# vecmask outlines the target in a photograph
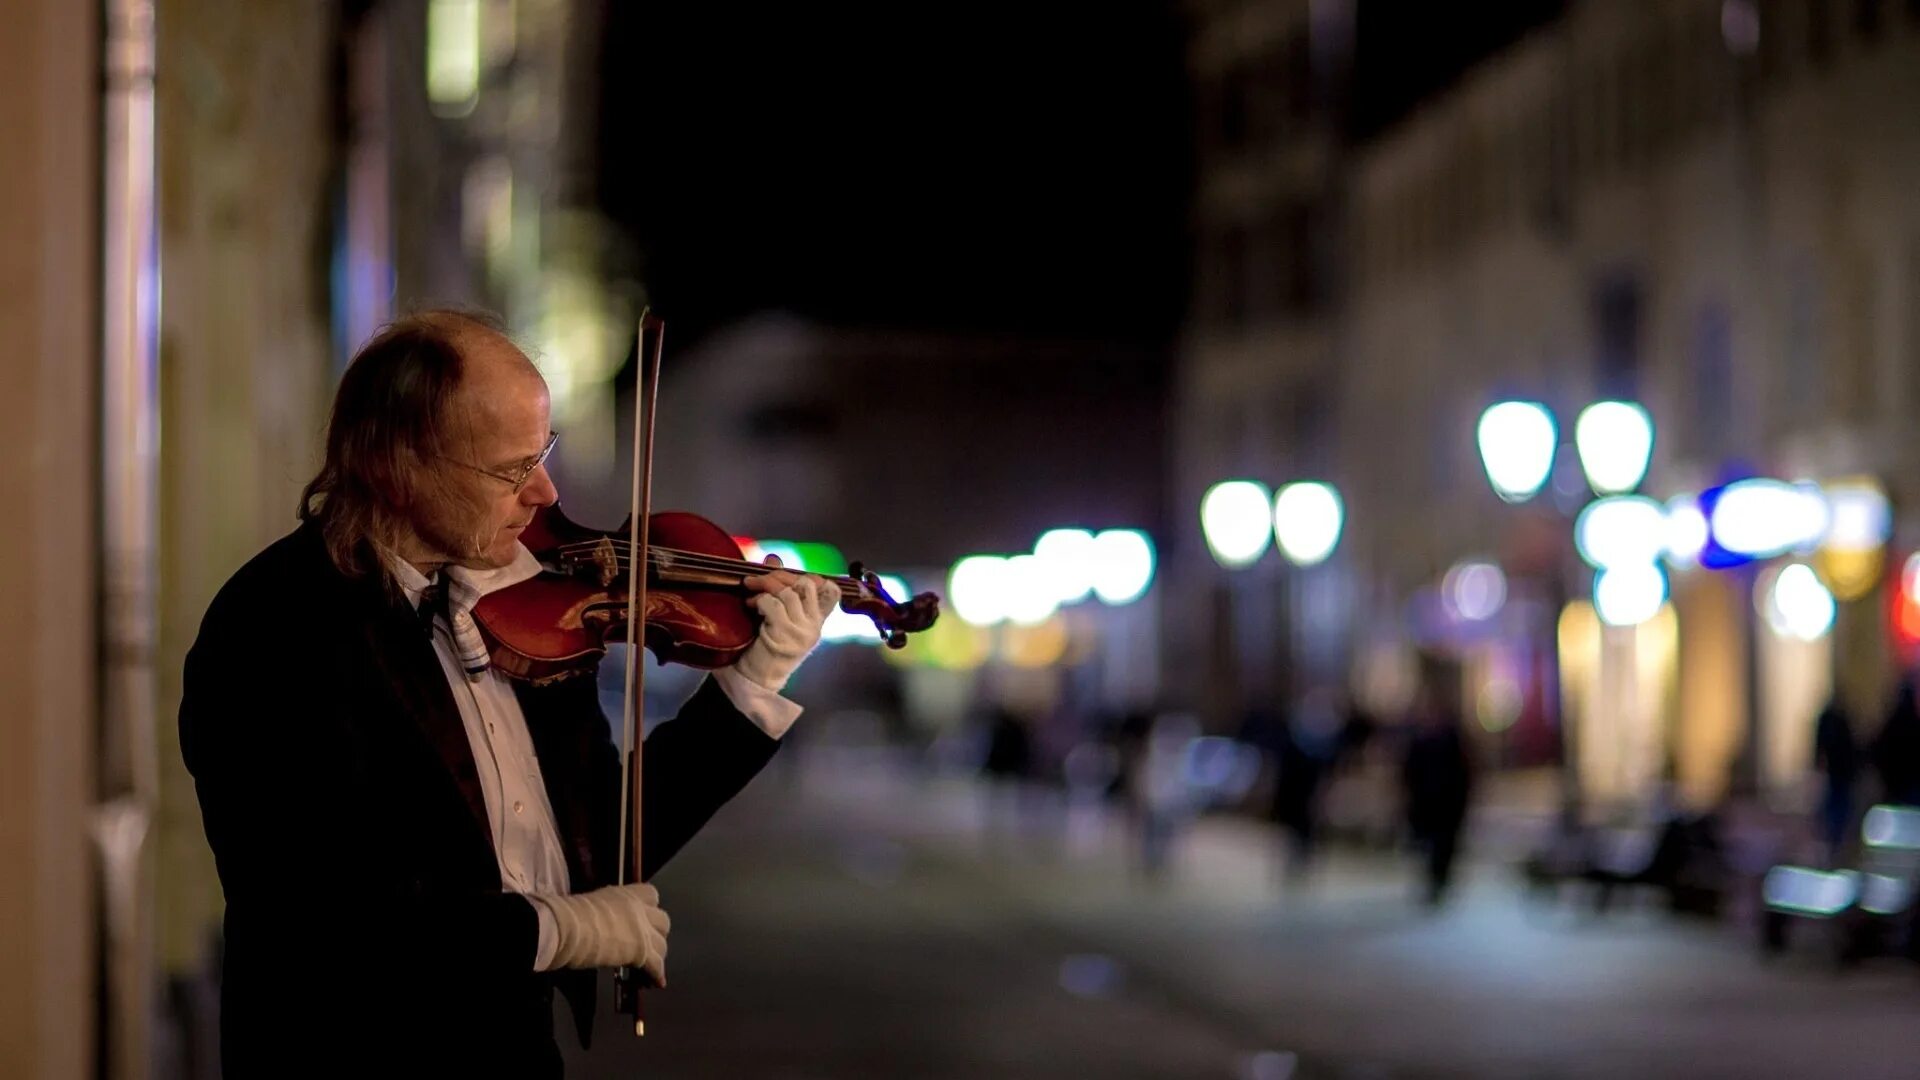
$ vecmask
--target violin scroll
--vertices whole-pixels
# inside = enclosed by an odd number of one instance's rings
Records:
[[[849,613],[869,617],[888,647],[896,650],[906,646],[908,634],[923,632],[937,620],[939,612],[939,597],[931,592],[923,592],[904,603],[894,600],[887,592],[877,574],[856,561],[849,564],[849,576],[861,584],[860,596],[843,600],[841,608]]]

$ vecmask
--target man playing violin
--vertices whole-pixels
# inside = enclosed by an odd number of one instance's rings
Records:
[[[364,345],[341,380],[330,421],[324,466],[303,494],[299,528],[246,563],[215,596],[186,662],[179,732],[226,898],[222,1041],[226,1077],[352,1074],[559,1076],[562,1065],[552,1031],[554,989],[568,998],[584,1043],[593,1013],[595,968],[632,966],[664,986],[669,921],[652,884],[617,885],[620,768],[592,677],[533,686],[494,671],[471,611],[476,599],[542,572],[519,533],[557,494],[543,463],[553,448],[547,387],[527,357],[485,317],[439,310],[399,320]],[[733,665],[713,672],[674,717],[648,736],[643,768],[644,882],[766,765],[801,708],[779,692],[815,644],[839,593],[822,578],[777,570],[746,582],[762,621],[758,637]]]

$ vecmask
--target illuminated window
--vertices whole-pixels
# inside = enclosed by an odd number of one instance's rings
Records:
[[[472,112],[477,101],[480,70],[480,0],[432,0],[427,17],[427,89],[430,104],[436,114],[448,117],[466,116]]]

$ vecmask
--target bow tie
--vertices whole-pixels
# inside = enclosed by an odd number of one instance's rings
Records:
[[[451,626],[451,615],[448,602],[448,591],[443,580],[436,580],[428,585],[421,593],[417,609],[417,617],[423,631],[431,635],[435,616],[444,617]]]
[[[469,589],[462,589],[461,602],[454,602],[453,589],[442,575],[422,592],[418,613],[421,625],[431,636],[435,615],[443,618],[451,632],[456,657],[469,680],[478,681],[489,666],[489,650],[478,626],[471,614],[471,603],[479,598]]]

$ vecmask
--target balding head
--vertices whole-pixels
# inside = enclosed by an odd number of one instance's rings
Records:
[[[513,480],[547,443],[548,393],[540,373],[491,316],[436,309],[396,320],[360,349],[340,383],[329,428],[326,462],[303,496],[301,518],[319,521],[335,563],[352,577],[381,568],[376,552],[384,549],[427,569],[450,562],[483,568],[513,557],[519,528],[537,507],[555,499],[543,469],[516,487]]]

